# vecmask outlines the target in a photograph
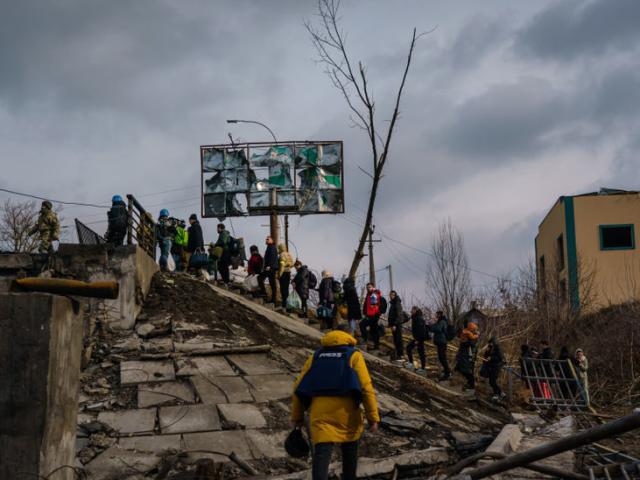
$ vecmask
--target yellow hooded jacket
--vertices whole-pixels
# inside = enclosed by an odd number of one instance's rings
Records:
[[[352,442],[359,439],[364,429],[364,420],[361,408],[357,407],[353,399],[349,397],[327,396],[314,397],[311,403],[310,410],[311,439],[313,444],[322,443],[337,443]],[[377,403],[371,379],[361,352],[357,351],[350,357],[350,365],[358,376],[362,390],[362,403],[364,407],[364,412],[369,423],[380,422]],[[357,342],[354,337],[345,332],[335,330],[322,337],[321,343],[323,347],[346,346],[355,346]],[[304,419],[304,406],[294,393],[292,397],[292,421],[299,422]],[[307,360],[300,375],[294,385],[294,392],[300,382],[311,366],[313,359],[313,354]]]

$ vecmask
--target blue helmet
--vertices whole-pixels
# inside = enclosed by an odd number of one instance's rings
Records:
[[[112,203],[123,202],[123,198],[119,195],[114,195],[112,198]]]
[[[162,209],[160,212],[159,217],[169,217],[169,213],[168,209]]]

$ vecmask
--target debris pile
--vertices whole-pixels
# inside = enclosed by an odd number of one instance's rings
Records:
[[[98,325],[95,344],[81,378],[80,413],[78,420],[78,462],[94,480],[137,478],[179,479],[200,472],[216,472],[217,478],[234,478],[251,474],[299,477],[311,467],[309,462],[287,458],[282,444],[289,431],[289,401],[294,380],[308,355],[318,346],[319,333],[304,324],[182,274],[157,274],[133,331],[109,331]],[[413,465],[408,471],[426,476],[459,459],[459,453],[481,449],[501,428],[506,419],[501,415],[473,404],[459,393],[438,387],[432,382],[367,354],[370,372],[377,390],[382,419],[379,433],[364,436],[361,443],[362,471],[370,469],[372,474],[392,472],[396,463]],[[464,434],[482,434],[462,448]]]

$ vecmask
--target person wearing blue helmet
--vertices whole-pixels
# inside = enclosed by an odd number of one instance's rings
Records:
[[[159,263],[161,270],[166,271],[168,264],[168,258],[171,253],[171,249],[177,233],[176,225],[176,220],[169,217],[169,211],[166,209],[161,209],[156,226],[156,236],[160,250],[160,256]]]
[[[123,244],[127,229],[128,223],[128,217],[127,206],[120,195],[114,195],[112,198],[112,206],[108,213],[108,227],[105,236],[107,243],[109,243],[117,246]]]

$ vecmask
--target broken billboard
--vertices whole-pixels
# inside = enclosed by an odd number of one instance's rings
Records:
[[[280,213],[312,214],[317,213],[343,213],[344,205],[342,141],[322,142],[308,142],[251,143],[201,146],[203,217],[213,217],[222,218],[232,216],[263,215],[274,210]]]

